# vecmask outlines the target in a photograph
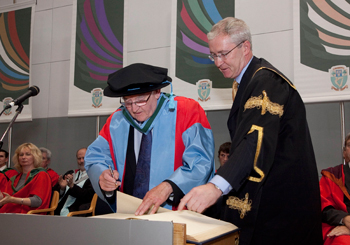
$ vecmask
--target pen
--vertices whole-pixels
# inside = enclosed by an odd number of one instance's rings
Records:
[[[114,178],[114,174],[112,169],[111,166],[112,165],[109,165],[109,169],[112,177]],[[119,186],[117,185],[119,184],[115,183],[117,187]],[[120,181],[120,179],[115,180],[118,181]]]

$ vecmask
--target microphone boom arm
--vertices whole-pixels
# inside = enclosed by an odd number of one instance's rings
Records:
[[[16,112],[14,116],[10,122],[8,126],[0,140],[0,149],[2,149],[3,144],[3,140],[6,135],[18,116],[22,111],[23,109],[23,105],[21,104],[19,104],[17,110],[16,108]]]

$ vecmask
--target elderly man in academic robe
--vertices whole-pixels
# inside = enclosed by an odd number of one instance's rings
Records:
[[[212,176],[214,172],[214,143],[212,131],[204,111],[198,103],[191,99],[171,94],[161,93],[160,89],[170,84],[172,80],[167,74],[168,69],[140,63],[136,63],[119,70],[108,77],[108,85],[104,91],[104,95],[111,97],[120,97],[121,107],[109,117],[96,140],[89,146],[85,159],[87,171],[96,192],[100,197],[108,202],[115,212],[115,191],[118,187],[123,192],[143,199],[142,203],[136,211],[136,216],[144,213],[152,206],[151,213],[155,213],[159,205],[170,209],[176,207],[182,197],[194,187],[206,183]]]

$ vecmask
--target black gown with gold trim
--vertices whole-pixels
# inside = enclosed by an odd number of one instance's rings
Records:
[[[224,214],[224,219],[233,223],[242,229],[240,236],[240,244],[291,244],[295,245],[306,244],[322,244],[320,195],[316,163],[310,135],[306,118],[305,106],[299,94],[292,83],[281,73],[265,60],[254,57],[243,76],[233,105],[228,120],[228,125],[232,142],[231,154],[224,166],[218,169],[217,173],[229,182],[233,188],[227,196]]]

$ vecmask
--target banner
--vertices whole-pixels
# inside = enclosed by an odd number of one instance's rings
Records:
[[[205,110],[226,109],[231,108],[232,104],[231,90],[233,80],[225,78],[212,61],[208,57],[209,53],[208,40],[206,34],[210,31],[212,26],[223,18],[234,16],[234,7],[235,1],[203,0],[173,0],[173,8],[176,12],[173,16],[172,20],[171,63],[170,75],[173,79],[173,90],[175,94],[188,97],[198,101]]]
[[[104,115],[111,114],[119,105],[119,101],[115,99],[103,96],[103,90],[107,85],[108,75],[123,67],[123,48],[124,0],[75,0],[73,6],[73,21],[71,69],[69,95],[69,116]]]
[[[315,102],[338,101],[350,100],[349,78],[350,56],[350,6],[349,1],[339,0],[328,1],[322,0],[319,1],[307,0],[294,1],[294,82],[305,103],[306,102]]]
[[[10,11],[0,10],[0,84],[1,82],[0,91],[1,111],[14,99],[27,92],[30,84],[30,64],[31,42],[32,25],[33,21],[34,11],[33,3],[29,8],[29,4],[22,4],[12,7],[16,9]],[[23,103],[23,110],[16,120],[21,121],[32,120],[32,111],[31,104],[27,100]],[[4,111],[0,118],[0,122],[7,122],[11,121],[16,112],[17,107],[13,107]]]

